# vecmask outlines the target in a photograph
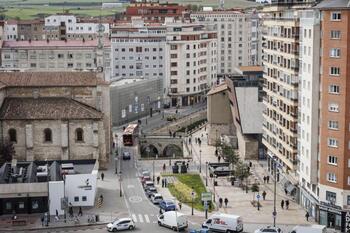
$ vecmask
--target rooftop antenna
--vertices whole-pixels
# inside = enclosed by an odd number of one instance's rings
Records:
[[[219,7],[222,11],[224,8],[224,0],[220,0]]]

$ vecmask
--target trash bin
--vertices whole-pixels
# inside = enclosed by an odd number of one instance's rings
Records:
[[[186,165],[181,165],[181,173],[187,173],[187,169]]]
[[[173,173],[179,173],[179,166],[178,165],[174,165],[173,167],[172,165],[172,169]]]
[[[95,215],[95,218],[96,222],[99,222],[100,218],[99,220],[99,215]]]

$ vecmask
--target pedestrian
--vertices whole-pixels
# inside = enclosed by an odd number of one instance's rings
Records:
[[[305,218],[306,216],[306,221],[308,221],[309,217],[309,213],[307,212],[306,211]]]
[[[252,162],[250,160],[249,165],[249,167],[252,167]]]
[[[219,201],[219,208],[223,207],[222,206],[223,200],[220,196]]]
[[[166,170],[166,164],[164,162],[163,167],[163,172],[167,171]]]
[[[284,200],[281,200],[281,208],[284,209]]]
[[[264,185],[266,182],[266,176],[263,177]]]
[[[285,187],[284,192],[285,190],[285,195],[289,194],[288,193],[288,191]]]
[[[69,217],[73,217],[73,208],[71,205],[69,208]]]
[[[189,162],[187,162],[186,165],[187,170],[189,170]]]
[[[102,171],[101,176],[102,182],[104,179],[104,173]]]
[[[103,202],[103,195],[101,193],[100,198],[102,204]]]
[[[222,156],[218,156],[218,161],[220,164],[221,157]]]
[[[82,210],[82,208],[80,206],[79,209],[78,216],[82,216],[83,215]]]
[[[182,203],[180,202],[178,203],[179,209],[180,211],[182,207]]]
[[[267,194],[265,190],[264,190],[262,194],[263,200],[265,200]]]
[[[191,136],[189,139],[189,144],[191,144]]]
[[[165,189],[167,186],[167,178],[165,178],[164,183]]]
[[[172,134],[172,133],[169,129],[169,135],[171,138]]]
[[[269,177],[270,179],[269,174],[266,178],[267,183],[269,183]]]
[[[225,207],[226,209],[228,204],[228,199],[226,198],[224,199]]]
[[[162,179],[162,188],[164,188],[164,179]]]
[[[286,206],[286,209],[289,209],[289,202],[288,198],[285,202]]]
[[[42,226],[44,226],[44,214],[43,216],[42,214],[41,219]]]
[[[215,156],[218,156],[218,152],[216,148],[215,152]]]
[[[201,145],[201,141],[198,137],[198,143],[200,147]]]
[[[160,178],[161,177],[157,176],[157,185],[159,185]]]

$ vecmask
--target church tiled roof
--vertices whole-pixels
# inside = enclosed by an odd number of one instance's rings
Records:
[[[76,86],[91,86],[104,85],[108,83],[104,81],[103,82],[102,78],[98,78],[96,72],[0,72],[0,88],[3,87],[53,87]]]
[[[0,119],[5,120],[45,120],[83,119],[101,119],[103,114],[92,107],[81,103],[72,99],[60,97],[46,97],[38,98],[5,98],[4,102],[0,110]]]

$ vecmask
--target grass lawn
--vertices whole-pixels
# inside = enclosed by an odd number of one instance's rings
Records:
[[[169,184],[169,190],[173,196],[183,203],[185,203],[190,206],[191,206],[192,196],[191,198],[192,188],[192,186],[195,193],[196,193],[194,201],[194,208],[198,210],[203,211],[204,210],[204,206],[202,205],[201,198],[201,194],[202,192],[206,192],[206,189],[199,175],[197,174],[172,174],[168,176],[173,176],[177,178],[178,181],[173,184]]]

